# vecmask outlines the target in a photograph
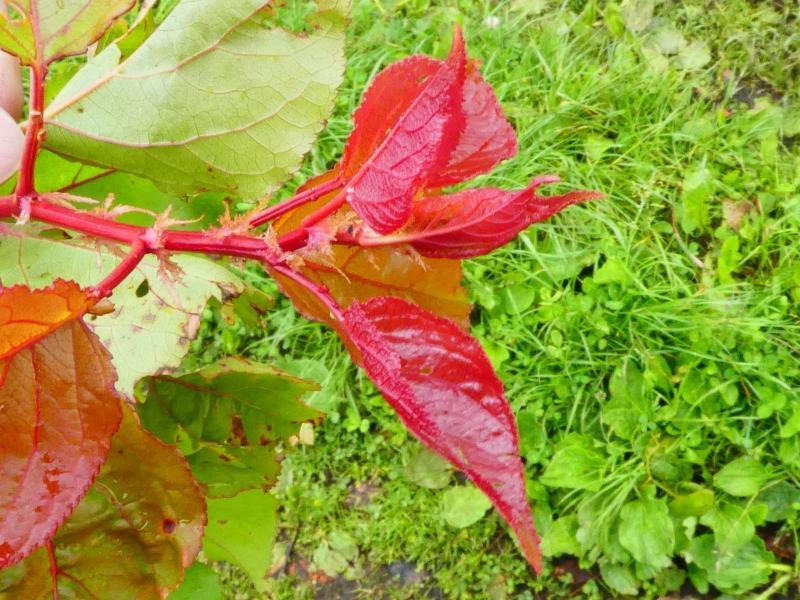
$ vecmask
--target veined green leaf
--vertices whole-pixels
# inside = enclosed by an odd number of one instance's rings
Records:
[[[160,273],[157,259],[148,256],[115,291],[111,299],[116,310],[111,314],[86,320],[112,355],[112,361],[118,373],[117,390],[125,394],[132,394],[135,382],[143,377],[179,366],[200,323],[202,311],[210,298],[225,299],[240,294],[244,289],[244,283],[236,274],[218,263],[197,256],[179,255],[170,259],[180,273],[176,275]],[[45,287],[58,277],[76,281],[83,286],[96,285],[122,260],[107,246],[95,247],[70,240],[41,239],[24,235],[29,229],[15,229],[12,234],[0,238],[0,281],[4,286],[22,283],[35,287]]]
[[[258,591],[264,592],[266,588],[265,578],[272,558],[272,548],[275,539],[278,502],[274,497],[259,490],[244,491],[233,498],[213,499],[208,500],[208,524],[203,545],[204,553],[209,560],[224,560],[237,565],[249,575]]]
[[[204,486],[209,497],[231,497],[243,491],[269,489],[275,482],[279,468],[276,452],[276,444],[298,434],[301,423],[321,418],[321,413],[304,405],[299,399],[303,393],[316,389],[313,385],[268,366],[240,359],[228,358],[218,363],[178,377],[155,376],[144,379],[139,389],[146,401],[137,407],[145,427],[167,443],[178,444],[187,456],[196,478]]]
[[[119,62],[120,50],[112,44],[92,61],[66,86],[46,111],[47,146],[59,153],[89,163],[120,169],[152,179],[165,189],[176,192],[222,191],[250,199],[272,191],[296,170],[332,109],[335,90],[342,81],[344,65],[343,48],[348,0],[319,0],[312,33],[301,36],[266,24],[265,0],[182,0],[153,34],[126,60]]]

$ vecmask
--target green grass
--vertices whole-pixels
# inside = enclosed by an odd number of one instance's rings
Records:
[[[474,332],[484,342],[503,380],[520,425],[529,489],[549,557],[543,577],[535,580],[498,517],[492,512],[468,529],[452,529],[441,517],[445,489],[424,489],[409,481],[405,466],[419,447],[361,374],[350,364],[338,340],[322,327],[302,320],[283,299],[270,314],[268,336],[242,327],[220,334],[212,317],[205,324],[195,355],[201,362],[218,354],[242,352],[325,382],[314,402],[330,411],[313,444],[288,453],[277,493],[282,500],[281,548],[291,547],[290,563],[271,583],[275,598],[527,598],[670,593],[689,581],[702,591],[711,582],[736,597],[751,589],[765,598],[787,588],[800,574],[794,558],[800,505],[800,5],[791,1],[674,1],[659,3],[654,20],[641,32],[635,22],[645,14],[645,2],[356,0],[349,36],[347,77],[334,114],[303,173],[319,173],[336,161],[350,128],[350,115],[373,74],[388,63],[412,53],[445,55],[453,22],[463,23],[471,53],[495,88],[519,135],[520,153],[480,183],[523,187],[535,174],[558,173],[571,187],[602,189],[606,199],[570,210],[466,268],[466,284],[475,303]],[[656,545],[668,542],[666,569],[654,566],[661,559],[634,554],[622,540],[632,508],[646,506],[648,516],[664,509],[669,526],[636,534]],[[717,474],[727,463],[741,456],[756,458],[757,492],[740,495]],[[671,57],[653,49],[671,27],[683,34],[687,44],[703,43],[711,59],[703,64],[701,46]],[[407,561],[428,575],[411,587],[392,583],[385,566]],[[340,577],[325,585],[302,574],[346,558]],[[231,597],[255,597],[236,572],[227,572]],[[588,582],[581,588],[569,573],[577,571],[563,554],[576,553]],[[679,510],[680,501],[694,506],[694,515]],[[446,488],[464,484],[452,474]]]

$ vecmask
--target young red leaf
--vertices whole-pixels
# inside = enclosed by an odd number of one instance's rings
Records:
[[[603,196],[599,193],[588,191],[574,191],[562,195],[546,197],[537,195],[535,190],[542,184],[558,181],[558,177],[542,177],[534,180],[529,187],[521,191],[511,192],[493,188],[472,189],[448,195],[431,197],[415,204],[413,221],[405,232],[393,236],[371,239],[365,236],[361,240],[364,245],[380,245],[404,242],[409,243],[424,256],[439,258],[468,258],[486,254],[512,240],[518,233],[534,223],[545,220],[570,205]]]
[[[514,156],[517,151],[516,134],[503,113],[493,89],[483,78],[476,64],[470,63],[467,67],[461,109],[464,120],[464,130],[443,169],[433,170],[424,186],[429,188],[442,187],[465,181],[490,170],[498,163]],[[408,108],[420,93],[426,81],[442,67],[443,62],[423,55],[418,55],[394,63],[379,73],[371,84],[354,116],[354,129],[348,140],[341,163],[343,176],[351,177],[379,146],[385,137],[388,124],[394,123]]]
[[[351,342],[360,350],[362,366],[407,426],[418,438],[461,470],[485,493],[514,530],[527,559],[538,573],[541,569],[539,542],[526,496],[523,468],[519,455],[518,436],[515,420],[503,393],[503,388],[480,345],[451,322],[421,309],[401,299],[383,297],[372,299],[365,303],[353,303],[345,313],[344,328]]]
[[[0,361],[0,568],[12,565],[49,539],[85,494],[105,459],[120,419],[120,400],[114,388],[116,376],[108,354],[97,338],[77,316],[86,309],[80,298],[70,298],[70,293],[77,293],[77,286],[60,282],[48,290],[24,294],[25,288],[11,288],[1,293],[0,312],[5,323],[0,329],[6,351]],[[49,329],[58,322],[68,321],[50,334]]]
[[[370,227],[382,233],[394,232],[409,219],[414,198],[432,171],[446,164],[456,144],[463,125],[461,106],[466,66],[464,39],[457,28],[448,60],[423,84],[414,100],[394,123],[362,117],[367,124],[360,129],[363,139],[380,137],[374,128],[380,125],[384,139],[345,186],[345,198]],[[376,105],[375,110],[384,110]],[[348,170],[352,159],[348,159]]]
[[[492,88],[484,79],[476,65],[470,64],[464,88],[464,95],[462,108],[465,120],[465,128],[454,151],[444,169],[433,172],[426,186],[430,188],[443,187],[466,181],[489,171],[500,162],[516,155],[518,149],[516,135],[513,128],[507,120]]]
[[[341,174],[347,178],[354,176],[359,170],[381,146],[387,134],[419,96],[431,77],[443,66],[444,62],[424,55],[416,55],[393,63],[378,73],[363,96],[361,103],[353,115],[354,128],[347,141],[340,165]]]

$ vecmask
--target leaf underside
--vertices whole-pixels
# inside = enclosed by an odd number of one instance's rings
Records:
[[[268,29],[263,25],[265,0],[186,0],[178,4],[160,26],[128,59],[119,63],[119,50],[112,44],[73,78],[46,110],[47,146],[60,154],[89,163],[120,169],[154,180],[165,189],[175,192],[223,191],[245,198],[255,198],[273,190],[296,170],[332,109],[335,91],[342,81],[344,66],[343,52],[346,5],[327,9],[315,15],[315,32],[302,37],[281,29]]]
[[[117,390],[131,396],[136,381],[157,372],[166,372],[179,366],[200,324],[202,311],[211,297],[223,300],[238,295],[245,287],[237,275],[224,267],[201,257],[183,255],[170,258],[178,273],[161,273],[156,259],[148,256],[132,274],[114,291],[113,302],[116,310],[113,314],[87,319],[88,323],[112,355],[118,375]],[[34,286],[48,286],[56,276],[68,278],[87,286],[97,283],[119,263],[122,250],[107,246],[94,247],[77,241],[44,239],[24,235],[34,231],[14,229],[15,235],[6,236],[0,244],[0,281],[5,285],[24,283]]]
[[[21,19],[9,20],[0,13],[0,48],[18,56],[23,64],[44,66],[58,59],[83,53],[87,47],[102,35],[115,18],[126,12],[135,4],[135,0],[11,0],[10,4],[21,13]]]

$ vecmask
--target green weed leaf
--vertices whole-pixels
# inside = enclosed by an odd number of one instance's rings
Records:
[[[673,523],[664,499],[640,499],[625,504],[620,511],[620,518],[619,539],[621,544],[639,562],[657,568],[662,568],[670,565],[675,539]]]
[[[748,457],[741,457],[729,463],[718,472],[714,478],[715,485],[720,489],[733,496],[749,497],[758,493],[763,485],[769,480],[771,476],[768,470],[758,460]]]
[[[603,455],[592,447],[592,443],[589,438],[576,434],[570,434],[558,444],[551,460],[540,479],[542,483],[550,487],[557,487],[595,491],[599,490],[602,484],[602,475],[605,469],[606,461]]]
[[[491,507],[491,503],[481,491],[470,485],[464,485],[451,488],[445,492],[442,498],[442,517],[448,525],[460,529],[466,528],[481,520],[486,513]]]

